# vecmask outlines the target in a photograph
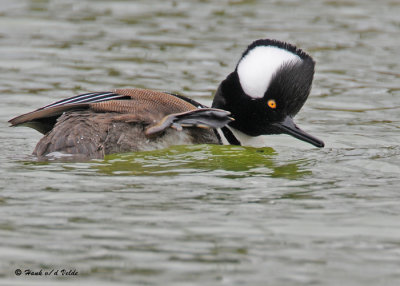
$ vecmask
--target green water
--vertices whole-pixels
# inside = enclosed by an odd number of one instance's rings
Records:
[[[305,1],[199,1],[92,1],[42,0],[22,1],[0,0],[0,127],[2,155],[0,159],[0,285],[371,285],[400,285],[400,72],[400,19],[400,2],[391,0]],[[57,100],[80,93],[127,87],[150,88],[180,93],[206,104],[210,103],[218,85],[234,68],[242,52],[253,40],[266,37],[289,41],[309,52],[318,63],[311,97],[295,119],[304,130],[326,141],[325,149],[315,148],[288,136],[270,136],[270,146],[263,148],[201,145],[195,146],[177,146],[159,151],[114,155],[88,162],[37,162],[30,154],[41,135],[29,128],[9,128],[6,120]],[[79,273],[74,276],[16,276],[15,269],[38,271],[73,269]]]

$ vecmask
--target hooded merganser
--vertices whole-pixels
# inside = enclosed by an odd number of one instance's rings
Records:
[[[243,54],[235,69],[220,85],[215,95],[211,109],[191,99],[176,94],[142,89],[118,89],[112,92],[98,92],[84,94],[61,100],[10,120],[11,126],[23,125],[31,127],[46,135],[38,143],[33,154],[39,157],[55,152],[77,155],[92,158],[101,158],[107,154],[165,148],[172,145],[193,144],[215,144],[254,145],[255,138],[261,135],[285,133],[322,148],[323,142],[298,128],[292,119],[304,104],[310,92],[314,71],[314,61],[308,54],[290,44],[274,40],[265,39],[253,42]]]

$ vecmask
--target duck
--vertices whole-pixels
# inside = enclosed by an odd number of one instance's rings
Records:
[[[36,145],[32,155],[42,158],[56,154],[63,154],[91,159],[100,159],[109,154],[153,150],[167,148],[174,145],[207,144],[254,146],[260,147],[260,138],[273,134],[287,134],[320,148],[324,146],[324,142],[299,128],[293,119],[305,103],[310,93],[315,69],[315,62],[310,55],[293,45],[282,41],[270,39],[260,39],[251,43],[243,53],[234,70],[220,84],[214,96],[211,108],[185,96],[167,92],[148,89],[134,88],[116,89],[112,91],[86,93],[60,100],[9,120],[12,127],[19,126],[31,127],[44,135]],[[267,142],[262,141],[261,145],[267,146]]]

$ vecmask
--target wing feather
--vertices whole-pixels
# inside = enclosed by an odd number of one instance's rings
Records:
[[[40,108],[38,110],[51,108],[53,107],[72,104],[85,103],[90,103],[110,100],[121,99],[130,99],[130,98],[124,95],[119,94],[112,92],[96,92],[94,93],[88,93],[75,96],[61,100],[55,102]]]
[[[113,112],[125,114],[129,114],[128,118],[132,121],[147,123],[149,124],[159,120],[165,116],[172,113],[178,113],[196,109],[197,107],[190,102],[178,96],[162,92],[144,89],[118,89],[114,91],[87,93],[60,100],[25,114],[21,115],[10,120],[11,126],[24,125],[35,129],[44,134],[51,130],[54,126],[59,116],[67,111],[88,109],[97,112]]]

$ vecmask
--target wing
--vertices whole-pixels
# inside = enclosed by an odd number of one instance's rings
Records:
[[[66,111],[75,110],[84,110],[89,108],[90,104],[112,100],[123,100],[130,99],[130,97],[112,92],[98,92],[94,93],[88,93],[79,95],[58,101],[40,108],[33,111],[16,117],[10,120],[11,126],[17,126],[21,125],[30,127],[44,134],[51,130],[54,126],[58,117]]]
[[[11,126],[16,126],[21,125],[33,128],[44,134],[51,130],[54,126],[59,116],[67,111],[80,110],[91,110],[94,112],[112,112],[124,114],[125,121],[142,121],[148,124],[154,123],[169,114],[194,110],[197,108],[188,101],[182,99],[178,96],[161,92],[143,89],[118,89],[112,92],[99,92],[82,94],[55,102],[28,113],[21,115],[10,120]]]

